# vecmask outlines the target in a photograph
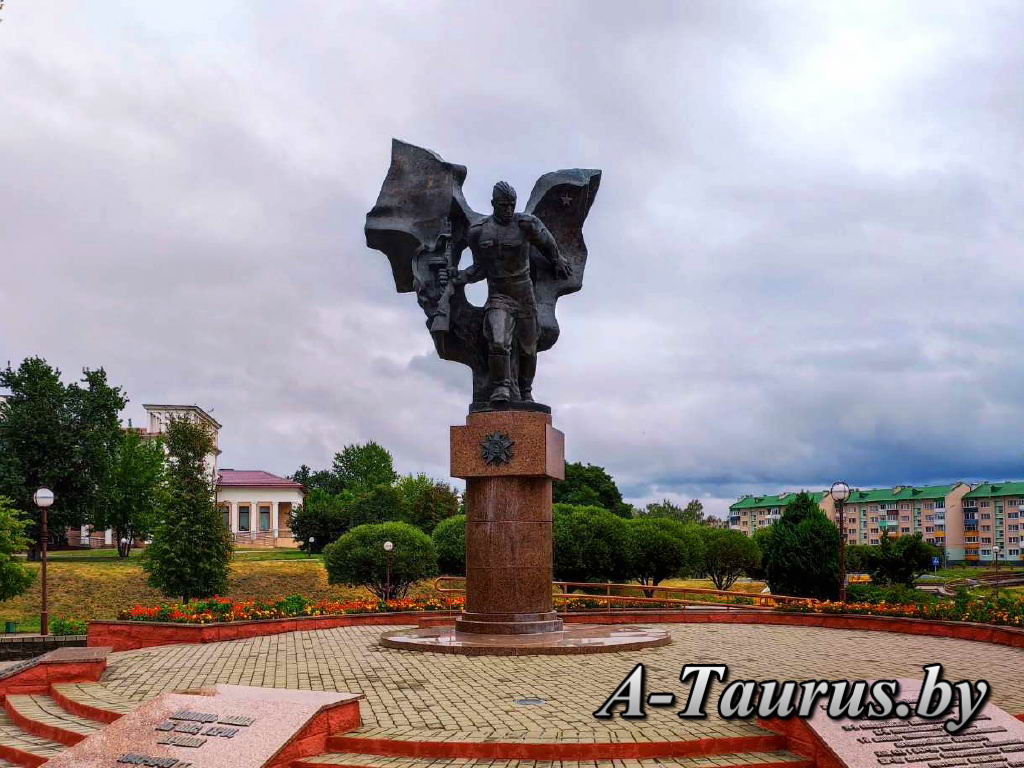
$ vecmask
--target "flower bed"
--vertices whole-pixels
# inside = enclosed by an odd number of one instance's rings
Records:
[[[383,602],[374,599],[345,601],[313,600],[295,595],[271,603],[253,600],[237,601],[230,598],[218,597],[184,603],[164,603],[148,606],[136,605],[119,613],[118,620],[204,625],[208,624],[321,616],[407,612],[458,611],[464,607],[465,597],[436,596],[408,598]],[[594,610],[663,610],[674,606],[670,600],[663,604],[655,602],[617,600],[610,603],[598,596],[575,595],[558,601],[556,607],[559,612],[578,612]],[[707,602],[712,603],[742,605],[755,603],[753,598],[741,598],[727,599],[710,595]]]
[[[305,617],[404,612],[461,610],[465,599],[434,596],[385,601],[373,600],[334,601],[324,600],[315,601],[295,595],[270,603],[255,600],[237,601],[230,598],[218,597],[186,603],[163,603],[153,606],[136,605],[132,608],[120,612],[118,619],[131,621],[191,624],[198,625]]]
[[[605,600],[598,596],[574,595],[570,597],[558,597],[555,608],[559,612],[576,612],[592,610],[620,610],[641,611],[645,610],[658,611],[682,607],[678,602],[674,602],[671,598],[666,598],[663,602],[638,600],[632,601],[619,599],[611,601]],[[686,596],[692,602],[698,602],[719,605],[749,606],[759,604],[756,596],[735,598],[716,595]]]
[[[929,603],[913,604],[846,602],[795,603],[787,606],[779,606],[779,609],[801,613],[863,615],[921,619],[937,621],[966,622],[1001,626],[1024,627],[1024,599],[1011,596],[989,597],[961,597],[951,600],[943,600]]]

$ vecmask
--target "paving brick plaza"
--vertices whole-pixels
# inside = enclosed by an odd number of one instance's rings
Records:
[[[672,645],[636,652],[588,656],[468,657],[382,649],[376,642],[384,627],[355,627],[277,635],[215,644],[167,646],[112,654],[100,685],[83,686],[83,693],[124,708],[168,691],[198,688],[216,683],[364,693],[363,727],[356,735],[406,739],[561,741],[652,741],[761,735],[765,732],[749,721],[724,721],[715,715],[712,701],[707,720],[681,720],[675,708],[650,709],[647,721],[597,720],[591,714],[639,660],[648,665],[648,691],[672,691],[682,698],[689,690],[677,678],[685,663],[724,663],[730,666],[730,679],[793,679],[920,678],[922,665],[941,661],[948,679],[987,679],[993,686],[992,702],[1015,714],[1024,713],[1020,649],[969,641],[878,632],[759,625],[680,625],[661,625],[672,633]],[[544,698],[544,705],[516,705],[515,698]]]

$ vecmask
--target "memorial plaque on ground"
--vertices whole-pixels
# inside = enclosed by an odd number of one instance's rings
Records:
[[[1024,723],[989,702],[969,724],[954,734],[949,734],[943,725],[949,718],[958,719],[958,712],[954,711],[937,719],[925,719],[915,716],[905,719],[870,720],[864,719],[829,719],[821,708],[806,723],[809,729],[841,763],[849,768],[877,768],[889,766],[896,768],[1024,768]],[[901,680],[899,699],[915,707],[921,681]]]
[[[322,752],[327,735],[359,725],[358,704],[361,694],[286,690],[224,685],[185,693],[163,694],[90,736],[46,764],[55,768],[118,768],[135,765],[157,768],[267,768],[287,765],[294,759]]]

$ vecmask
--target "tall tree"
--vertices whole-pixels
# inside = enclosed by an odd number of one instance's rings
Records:
[[[785,508],[779,521],[770,526],[757,538],[762,550],[762,567],[772,592],[778,594],[833,600],[838,596],[838,557],[840,540],[838,528],[826,518],[818,505],[808,493],[800,492]]]
[[[668,518],[684,523],[690,523],[703,524],[704,518],[703,505],[698,499],[691,500],[684,509],[667,498],[659,502],[649,503],[645,508],[643,514],[653,518]]]
[[[393,459],[390,453],[376,442],[371,441],[365,444],[354,444],[346,446],[343,450],[335,455],[333,463],[333,472],[343,488],[357,494],[381,485],[392,486],[398,478],[393,465]]]
[[[389,485],[381,484],[358,493],[346,493],[344,505],[348,516],[348,528],[369,524],[378,524],[390,521],[399,521],[405,517],[405,507],[403,498],[397,489]]]
[[[179,597],[186,602],[194,598],[204,598],[227,592],[229,564],[233,546],[231,534],[216,506],[213,481],[205,463],[206,457],[214,451],[214,438],[204,424],[183,417],[170,419],[165,436],[168,455],[166,491],[161,520],[157,526],[152,542],[143,555],[143,567],[149,575],[149,584],[166,595]]]
[[[580,506],[600,506],[622,517],[631,517],[631,507],[623,501],[622,495],[611,475],[602,467],[590,464],[585,465],[579,462],[566,462],[565,467],[565,479],[553,483],[553,502]]]
[[[459,514],[460,508],[458,496],[453,488],[447,483],[435,480],[424,474],[406,476],[397,480],[396,489],[402,498],[402,519],[430,534],[439,523],[446,519]]]
[[[349,527],[349,515],[343,496],[332,494],[320,488],[314,488],[308,491],[302,504],[293,511],[291,522],[292,537],[299,543],[300,549],[312,554],[318,554],[329,544],[342,535]]]
[[[23,519],[6,498],[0,496],[0,601],[9,599],[23,593],[35,579],[35,573],[31,571],[16,557],[16,553],[23,551],[29,545],[25,533],[27,521]]]
[[[128,557],[135,541],[149,537],[155,529],[161,508],[164,476],[165,455],[162,440],[144,440],[136,430],[125,430],[115,453],[113,468],[110,476],[106,504],[93,518],[93,525],[100,529],[112,529],[117,543],[119,557]]]
[[[303,464],[290,478],[303,485],[307,492],[319,489],[332,494],[340,494],[345,490],[344,485],[331,470],[313,470],[307,465]]]
[[[40,543],[39,511],[31,500],[36,488],[46,486],[55,492],[55,502],[48,512],[51,538],[59,539],[67,528],[81,525],[92,520],[106,505],[109,480],[121,432],[118,415],[127,402],[121,389],[109,385],[105,371],[85,369],[80,383],[63,385],[59,371],[40,358],[32,357],[24,360],[17,369],[7,368],[0,372],[0,387],[10,391],[10,397],[0,409],[0,490],[29,520],[30,556],[34,556]]]

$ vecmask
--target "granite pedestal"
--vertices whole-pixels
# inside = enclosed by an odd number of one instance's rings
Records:
[[[552,482],[564,478],[564,435],[552,426],[550,414],[542,411],[503,410],[470,412],[465,426],[451,427],[451,475],[466,479],[466,602],[464,612],[450,625],[384,633],[381,643],[387,647],[423,651],[477,655],[518,655],[588,653],[620,651],[670,643],[667,632],[647,627],[627,627],[576,625],[566,628],[553,609]]]
[[[552,480],[564,478],[564,435],[552,426],[550,413],[523,411],[494,411],[468,414],[466,425],[451,428],[451,474],[466,480],[466,606],[455,625],[458,632],[507,635],[549,633],[563,629],[552,607]]]

